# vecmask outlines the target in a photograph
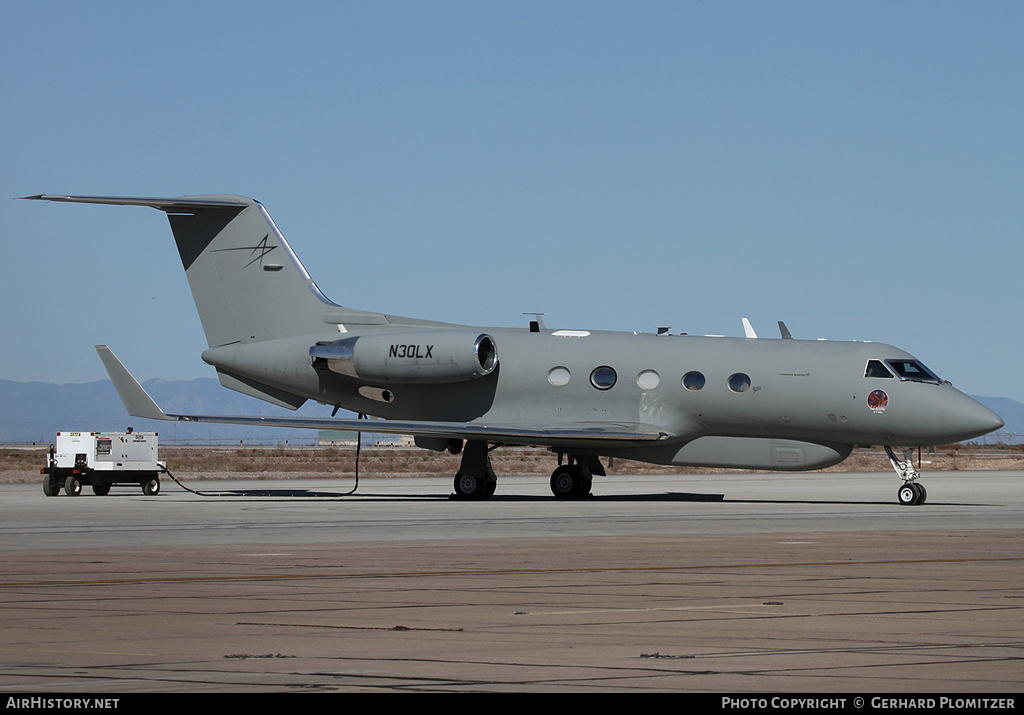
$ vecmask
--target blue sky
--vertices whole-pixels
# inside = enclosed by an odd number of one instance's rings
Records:
[[[1007,2],[293,2],[5,2],[0,10],[0,232],[5,250],[0,378],[80,383],[106,377],[91,346],[108,343],[140,379],[215,376],[199,357],[206,345],[166,220],[152,209],[50,204],[14,200],[35,193],[171,196],[206,193],[240,193],[262,200],[325,294],[342,305],[431,319],[495,326],[526,325],[525,311],[546,311],[549,326],[742,335],[741,317],[749,317],[761,336],[777,337],[776,321],[784,319],[795,337],[870,340],[898,344],[969,394],[1024,399],[1021,272],[1024,217],[1024,4]]]

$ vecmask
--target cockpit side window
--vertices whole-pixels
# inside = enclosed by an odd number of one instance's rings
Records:
[[[919,361],[915,360],[901,360],[891,359],[885,361],[887,365],[895,371],[901,380],[908,380],[932,382],[939,383],[940,379]]]
[[[889,370],[881,360],[873,359],[868,361],[865,373],[865,377],[872,378],[892,378],[894,377],[893,373]]]

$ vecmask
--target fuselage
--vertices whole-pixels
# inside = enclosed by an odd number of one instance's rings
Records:
[[[309,345],[338,337],[336,333],[219,348],[205,352],[204,359],[223,370],[322,402],[387,419],[542,425],[601,423],[644,424],[665,431],[667,442],[644,454],[626,449],[616,453],[665,463],[690,463],[680,452],[691,441],[712,437],[793,440],[832,445],[934,445],[970,439],[998,428],[1002,423],[994,413],[935,376],[908,352],[882,343],[653,335],[641,333],[468,328],[461,326],[407,326],[389,325],[345,332],[347,340],[369,335],[382,345],[379,363],[390,365],[387,377],[370,380],[315,368],[309,357]],[[433,383],[401,377],[432,360],[437,363],[435,342],[459,332],[492,336],[497,355],[497,368],[483,376]],[[921,373],[899,374],[907,366],[920,365]],[[388,331],[403,337],[389,345]],[[840,459],[849,452],[833,447]]]

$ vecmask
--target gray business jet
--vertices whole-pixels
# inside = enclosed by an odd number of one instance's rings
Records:
[[[419,447],[462,455],[453,488],[460,499],[487,499],[497,484],[488,451],[499,445],[539,445],[559,456],[549,485],[557,498],[581,498],[591,494],[592,476],[605,474],[600,457],[617,457],[658,464],[793,471],[821,469],[845,460],[855,445],[882,445],[901,481],[897,499],[904,504],[923,504],[927,494],[913,464],[910,448],[964,441],[1001,428],[1000,417],[942,380],[906,351],[880,343],[795,340],[780,321],[781,339],[759,339],[745,319],[745,338],[547,329],[538,316],[526,329],[480,328],[368,312],[334,304],[319,290],[261,203],[241,196],[215,195],[172,198],[142,198],[38,195],[38,200],[151,207],[167,213],[209,346],[201,358],[214,367],[223,386],[295,410],[308,399],[379,419],[165,415],[105,345],[96,348],[130,415],[153,419],[348,430],[411,435]]]

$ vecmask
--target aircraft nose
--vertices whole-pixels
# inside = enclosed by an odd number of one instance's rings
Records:
[[[1004,426],[1004,421],[995,413],[974,399],[962,393],[957,392],[951,408],[946,411],[947,426],[956,437],[952,441],[959,441],[984,435],[999,429]]]

